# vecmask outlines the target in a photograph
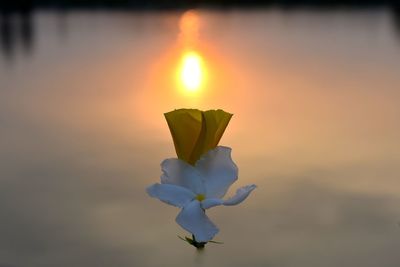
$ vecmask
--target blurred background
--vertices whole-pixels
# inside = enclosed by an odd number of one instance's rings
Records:
[[[335,267],[374,266],[397,267],[400,260],[400,140],[400,1],[345,1],[198,0],[194,1],[135,0],[101,1],[2,1],[0,5],[0,267],[207,266]],[[236,207],[216,207],[207,213],[221,231],[215,239],[224,245],[209,244],[201,255],[176,236],[188,234],[173,221],[179,210],[148,197],[144,191],[147,186],[158,181],[161,173],[159,164],[163,159],[176,156],[163,112],[183,107],[205,109],[222,109],[235,114],[220,143],[233,148],[233,159],[239,167],[239,179],[227,195],[232,195],[237,187],[256,182],[258,187],[247,201]]]

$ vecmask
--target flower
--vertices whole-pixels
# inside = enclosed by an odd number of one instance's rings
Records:
[[[224,132],[232,116],[233,115],[222,110],[215,110],[201,111],[197,109],[179,109],[164,114],[168,124],[174,143],[175,148],[178,158],[192,165],[206,152],[216,147]]]
[[[176,222],[184,229],[193,234],[195,241],[200,242],[208,242],[217,234],[219,230],[205,214],[205,210],[215,206],[222,205],[229,206],[238,204],[245,200],[252,190],[257,187],[253,184],[239,188],[234,196],[225,200],[223,198],[231,185],[238,179],[238,169],[231,157],[231,148],[222,146],[219,146],[205,153],[193,166],[180,159],[172,158],[164,160],[161,164],[162,170],[161,183],[157,183],[150,186],[147,189],[148,194],[168,204],[178,207],[182,209],[176,218]]]

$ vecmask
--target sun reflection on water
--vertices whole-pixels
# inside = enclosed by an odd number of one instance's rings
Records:
[[[135,108],[146,115],[147,119],[151,117],[157,120],[163,112],[181,107],[204,109],[213,109],[220,108],[235,112],[234,108],[239,100],[243,106],[246,96],[237,97],[237,89],[244,72],[241,68],[239,73],[233,74],[232,69],[233,64],[228,64],[230,57],[223,53],[221,48],[216,46],[201,32],[209,28],[210,23],[200,11],[190,10],[182,13],[175,17],[174,23],[178,30],[177,38],[168,40],[160,54],[154,56],[154,62],[150,70],[146,89],[139,93],[140,100]],[[148,103],[153,103],[152,109],[148,109]],[[165,126],[161,120],[160,128]]]
[[[179,33],[180,45],[182,46],[183,52],[178,70],[178,87],[183,87],[184,91],[192,93],[196,92],[203,86],[206,69],[204,62],[203,55],[201,55],[198,48],[200,24],[200,18],[198,13],[194,10],[190,10],[183,13],[179,21],[180,35]]]

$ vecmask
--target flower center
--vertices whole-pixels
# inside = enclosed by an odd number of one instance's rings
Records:
[[[203,194],[198,194],[196,197],[197,200],[201,202],[202,201],[206,198],[205,197]]]

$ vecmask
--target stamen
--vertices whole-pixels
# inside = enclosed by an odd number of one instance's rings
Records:
[[[198,194],[196,197],[197,200],[201,202],[202,201],[206,198],[205,197],[203,194]]]

